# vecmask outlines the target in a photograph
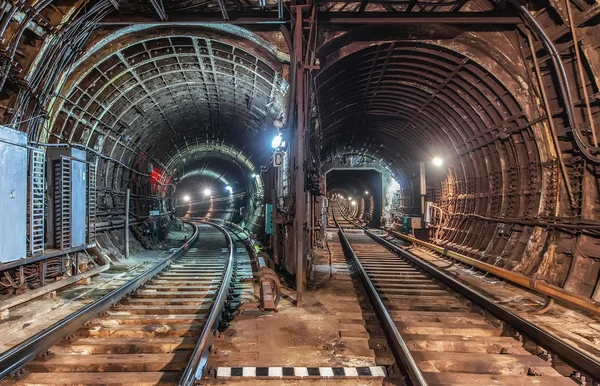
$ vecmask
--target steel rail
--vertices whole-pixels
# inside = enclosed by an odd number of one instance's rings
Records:
[[[373,305],[378,316],[382,323],[384,331],[391,345],[392,350],[397,362],[401,365],[402,369],[405,371],[412,386],[427,386],[428,384],[411,353],[406,343],[400,334],[392,318],[387,310],[369,277],[350,244],[342,228],[338,223],[334,213],[333,219],[338,230],[338,234],[342,243],[343,248],[352,259],[356,266],[358,274]]]
[[[188,223],[195,227],[194,233],[186,243],[170,255],[159,264],[149,269],[120,287],[114,290],[92,303],[73,313],[43,330],[16,346],[0,354],[0,380],[16,373],[39,355],[44,353],[53,346],[82,327],[85,323],[97,317],[100,313],[104,312],[137,289],[162,271],[176,259],[181,256],[196,239],[199,233],[198,228],[194,223]]]
[[[519,332],[523,334],[548,351],[555,354],[563,361],[575,369],[592,377],[594,381],[600,380],[600,362],[577,348],[570,345],[561,339],[553,335],[495,302],[490,298],[478,292],[431,264],[385,239],[375,234],[366,228],[359,225],[367,235],[388,249],[404,258],[450,288],[451,288],[478,305],[494,316],[506,322]],[[352,221],[342,214],[347,221]]]
[[[180,379],[178,385],[183,386],[190,386],[198,384],[206,367],[211,346],[223,315],[230,290],[231,281],[234,274],[234,265],[235,249],[233,241],[229,232],[221,225],[208,221],[202,221],[202,222],[213,226],[223,233],[228,243],[229,254],[227,268],[222,281],[221,286],[214,302],[197,344]]]
[[[600,315],[600,303],[576,294],[570,293],[562,288],[543,281],[533,279],[525,275],[492,265],[464,255],[451,251],[445,251],[444,248],[415,238],[410,236],[404,235],[392,230],[387,229],[389,233],[396,237],[427,248],[436,252],[444,254],[451,258],[467,264],[483,271],[488,272],[511,283],[524,287],[535,292],[576,307],[583,309],[596,315]]]

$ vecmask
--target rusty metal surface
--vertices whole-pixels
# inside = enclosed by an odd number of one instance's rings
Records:
[[[461,253],[557,285],[579,295],[600,301],[600,214],[597,134],[600,111],[600,5],[596,2],[555,0],[548,2],[526,1],[526,23],[517,23],[518,3],[497,4],[486,0],[319,1],[305,15],[303,37],[308,47],[302,53],[308,80],[286,100],[287,83],[292,84],[297,72],[287,67],[296,48],[287,28],[295,23],[287,3],[275,0],[202,2],[198,0],[114,1],[75,2],[51,1],[5,3],[0,10],[1,59],[0,96],[1,123],[28,133],[30,140],[79,143],[99,152],[99,190],[106,193],[107,211],[119,208],[121,187],[134,181],[134,208],[148,208],[147,201],[171,194],[172,169],[187,161],[175,155],[201,142],[235,146],[251,157],[264,151],[261,129],[287,111],[300,96],[304,105],[300,114],[310,126],[307,146],[308,174],[345,156],[380,163],[392,171],[402,187],[394,215],[411,214],[420,198],[414,178],[418,163],[442,153],[448,164],[443,173],[432,173],[427,196],[439,209],[433,221],[435,242]],[[213,25],[216,21],[237,22],[245,26]],[[105,38],[106,51],[93,45]],[[148,173],[148,163],[155,165],[156,176]],[[200,33],[188,33],[191,27],[203,29]],[[103,20],[131,27],[102,24]],[[293,214],[291,198],[285,204]],[[273,46],[262,50],[265,40]],[[282,53],[272,47],[287,47]]]

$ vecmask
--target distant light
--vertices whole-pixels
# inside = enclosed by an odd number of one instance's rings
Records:
[[[232,189],[231,186],[227,185],[225,188],[230,194],[232,193]]]
[[[356,201],[352,201],[351,203],[352,205],[356,205]]]
[[[281,134],[278,134],[278,135],[274,137],[271,144],[273,148],[278,148],[282,143],[282,138]]]
[[[253,178],[258,178],[258,174],[253,173],[251,176]]]
[[[369,191],[365,191],[365,195],[368,195],[369,193]]]
[[[439,157],[434,157],[432,161],[435,166],[439,167],[443,165],[443,159]]]
[[[283,128],[284,125],[282,121],[283,120],[277,119],[273,121],[273,124],[275,128],[279,129]]]
[[[349,195],[347,199],[349,200],[352,200],[352,197],[350,196]]]
[[[189,195],[185,195],[183,198],[183,199],[185,202],[189,202],[190,201],[190,197]]]
[[[211,190],[207,188],[207,190],[206,188],[203,192],[205,196],[210,196],[212,192],[211,191]]]

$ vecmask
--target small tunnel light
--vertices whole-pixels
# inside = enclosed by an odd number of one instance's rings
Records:
[[[274,137],[271,144],[273,148],[277,148],[281,146],[282,142],[282,138],[281,134],[278,134],[278,135]]]
[[[365,191],[365,195],[368,195],[369,193],[369,191]]]
[[[353,206],[356,205],[356,201],[352,201],[351,203]]]
[[[350,196],[346,199],[351,200],[352,200],[352,197]]]
[[[211,194],[211,190],[207,188],[207,190],[206,188],[203,192],[205,196],[210,196]]]
[[[231,186],[227,185],[225,188],[230,194],[232,193],[232,189]]]
[[[432,161],[435,166],[439,167],[443,165],[443,159],[439,157],[434,157]]]
[[[190,197],[189,195],[185,195],[183,198],[184,202],[188,202],[190,201]]]

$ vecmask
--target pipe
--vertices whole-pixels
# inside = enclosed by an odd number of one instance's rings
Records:
[[[574,294],[552,284],[539,280],[533,279],[527,276],[492,265],[463,255],[412,237],[400,233],[387,228],[386,229],[389,233],[397,237],[415,244],[423,246],[436,252],[472,266],[483,271],[488,272],[498,277],[506,280],[512,283],[532,290],[536,292],[573,306],[583,309],[597,315],[600,315],[600,303],[591,300],[585,297]]]
[[[540,91],[547,117],[554,145],[556,149],[559,164],[567,192],[568,197],[571,204],[573,206],[575,202],[567,172],[561,152],[552,115],[548,100],[547,94],[544,87],[538,60],[536,55],[531,33],[527,31],[528,42],[532,53],[536,77],[539,83]]]
[[[571,33],[574,45],[575,54],[576,54],[578,72],[580,79],[582,89],[588,118],[593,139],[594,146],[598,146],[598,142],[593,118],[586,85],[580,52],[579,51],[579,41],[578,43],[576,28],[574,24],[574,20],[570,3],[570,0],[565,0]]]
[[[559,54],[554,45],[543,29],[525,7],[520,4],[519,0],[508,0],[518,11],[529,26],[536,34],[549,54],[558,79],[560,93],[564,101],[565,106],[564,110],[566,111],[569,124],[574,136],[577,147],[588,160],[594,163],[600,163],[600,158],[589,152],[599,152],[600,148],[586,145],[583,139],[575,121],[574,105],[571,94],[566,73]],[[536,55],[534,50],[531,55]]]

